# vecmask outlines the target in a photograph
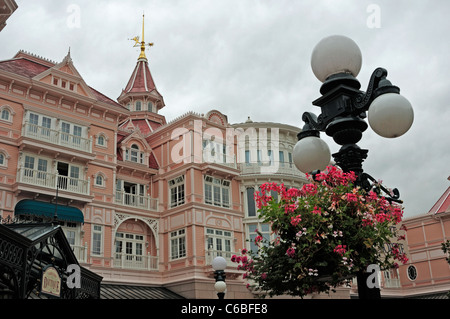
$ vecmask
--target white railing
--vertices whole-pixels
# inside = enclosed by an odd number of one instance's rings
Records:
[[[54,189],[58,186],[58,189],[66,191],[85,195],[89,195],[90,187],[90,179],[86,180],[79,179],[48,172],[28,168],[20,167],[17,173],[17,180],[22,183]]]
[[[41,141],[45,141],[54,144],[68,147],[74,149],[82,151],[92,153],[92,138],[86,138],[52,129],[41,126],[27,122],[24,123],[22,135],[28,137]]]
[[[127,206],[141,208],[150,210],[157,211],[158,207],[158,199],[152,198],[146,195],[139,195],[123,192],[125,191],[116,191],[115,203]]]
[[[211,249],[206,251],[206,263],[207,265],[211,265],[215,257],[220,256],[224,258],[227,262],[227,266],[230,267],[236,267],[237,263],[231,261],[231,257],[234,255],[238,255],[239,253],[225,251],[217,250],[213,250]]]
[[[87,262],[87,244],[86,242],[84,246],[78,245],[71,245],[71,247],[76,257],[79,262]]]
[[[293,163],[285,162],[273,162],[269,163],[239,163],[239,167],[243,175],[259,174],[263,173],[278,174],[301,177],[305,175],[297,169]]]
[[[128,254],[124,253],[115,253],[114,264],[114,268],[132,269],[143,270],[158,270],[158,265],[159,259],[157,256]]]

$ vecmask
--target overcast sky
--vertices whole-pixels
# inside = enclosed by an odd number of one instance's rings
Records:
[[[310,103],[320,96],[320,83],[315,77],[310,66],[310,58],[313,47],[324,37],[335,34],[345,35],[353,39],[362,50],[363,66],[358,77],[364,91],[372,71],[379,66],[388,69],[388,78],[413,105],[415,114],[413,126],[406,134],[396,139],[385,139],[375,134],[369,127],[358,146],[370,150],[364,165],[364,170],[391,188],[398,188],[404,203],[406,217],[426,213],[449,186],[450,164],[450,57],[450,18],[450,0],[365,1],[361,0],[205,0],[79,1],[44,0],[36,1],[16,0],[19,7],[7,21],[7,25],[0,34],[0,60],[12,58],[20,49],[60,62],[70,49],[75,66],[88,84],[115,100],[126,85],[136,63],[139,51],[129,39],[141,33],[143,11],[145,15],[145,41],[155,43],[146,52],[152,74],[158,90],[164,97],[166,106],[161,112],[168,121],[189,111],[204,113],[216,108],[227,115],[230,123],[242,123],[250,116],[253,121],[283,123],[302,127],[301,114],[306,111],[321,113]],[[323,133],[321,137],[326,140],[333,154],[340,147]]]

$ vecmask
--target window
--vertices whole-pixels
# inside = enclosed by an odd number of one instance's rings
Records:
[[[205,175],[205,189],[204,187],[205,193],[204,192],[205,199],[205,203],[228,208],[230,207],[230,180],[224,180]]]
[[[292,153],[289,152],[288,155],[289,167],[291,168],[293,167],[292,163],[293,165],[293,160]]]
[[[26,155],[25,158],[24,164],[25,172],[24,170],[24,175],[28,177],[32,177],[34,172],[34,161],[35,161],[34,157],[33,157]]]
[[[4,154],[2,153],[0,153],[0,166],[6,166],[6,159]]]
[[[151,102],[149,102],[147,103],[148,109],[149,112],[153,112],[153,103]]]
[[[105,136],[101,134],[101,136],[100,134],[97,138],[97,145],[100,146],[106,146],[106,141]]]
[[[413,265],[409,265],[411,266],[408,266],[407,270],[407,274],[408,278],[412,281],[415,281],[417,278],[417,270],[415,266]]]
[[[143,235],[126,233],[116,233],[116,248],[115,252],[116,252],[115,258],[120,259],[123,257],[128,261],[143,262],[143,256],[144,250],[143,248],[145,243]],[[125,256],[122,256],[123,253]]]
[[[170,233],[171,249],[171,259],[176,259],[184,257],[186,257],[186,242],[185,229],[179,229],[181,230],[174,231]]]
[[[258,236],[257,229],[261,234],[263,238],[263,243],[266,244],[270,241],[271,238],[270,233],[271,233],[270,229],[270,225],[265,223],[257,224],[259,223],[250,223],[252,224],[248,224],[248,231],[250,246],[250,250],[255,253],[259,250],[255,243],[255,238]]]
[[[248,217],[252,217],[256,216],[256,207],[254,197],[254,188],[252,187],[250,187],[246,189],[247,195],[247,209]]]
[[[102,245],[103,231],[103,227],[99,225],[93,225],[92,238],[92,254],[95,255],[101,255],[102,253]]]
[[[222,256],[226,258],[230,258],[232,250],[232,232],[223,230],[214,229],[206,228],[207,245],[207,249],[212,250],[216,252],[217,256]]]
[[[6,121],[10,121],[10,113],[8,109],[4,108],[1,112],[1,119]]]
[[[131,147],[130,156],[130,160],[133,162],[138,162],[139,147],[135,144],[134,143]]]
[[[144,152],[140,151],[139,146],[135,144],[132,144],[130,149],[126,149],[125,152],[125,160],[137,163],[144,164],[145,154]]]
[[[46,175],[47,169],[47,163],[48,163],[46,159],[43,159],[39,158],[38,161],[38,168],[37,166],[38,172],[38,178],[43,179],[47,178],[47,173]]]
[[[279,161],[281,166],[283,167],[284,165],[284,160],[285,162],[284,155],[284,151],[279,151]]]
[[[169,181],[170,205],[170,207],[175,207],[184,204],[185,200],[184,174],[174,179]]]
[[[98,186],[104,186],[104,179],[103,175],[101,175],[100,173],[96,176],[95,181],[95,185]]]
[[[142,107],[142,102],[140,101],[136,101],[135,108],[136,111],[141,111]]]
[[[250,150],[245,150],[245,161],[246,165],[250,165],[251,156],[250,155]]]

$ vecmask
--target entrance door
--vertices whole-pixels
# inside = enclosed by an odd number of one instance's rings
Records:
[[[116,261],[115,265],[120,264],[124,268],[141,269],[145,268],[144,251],[144,236],[142,235],[126,233],[116,233],[116,253],[115,255]]]

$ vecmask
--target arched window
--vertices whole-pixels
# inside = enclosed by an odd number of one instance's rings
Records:
[[[10,121],[10,113],[8,109],[4,108],[1,113],[1,119],[6,121]]]
[[[149,112],[153,112],[153,104],[150,100],[147,104],[148,110]]]
[[[103,187],[105,186],[106,178],[102,172],[98,172],[94,177],[95,181],[95,186],[99,186]]]
[[[2,168],[6,168],[8,163],[9,155],[5,152],[7,151],[0,151],[0,167]]]
[[[98,133],[96,140],[96,144],[99,146],[106,147],[107,145],[107,140],[106,136],[102,133],[100,133],[99,135]]]
[[[142,109],[142,105],[141,101],[136,101],[135,106],[135,110],[137,111],[141,111]]]
[[[8,122],[12,122],[13,118],[13,117],[15,114],[15,113],[12,108],[8,105],[4,105],[0,107],[0,120]]]
[[[134,143],[131,147],[130,156],[130,160],[133,162],[138,162],[139,152],[139,147],[135,144]]]

